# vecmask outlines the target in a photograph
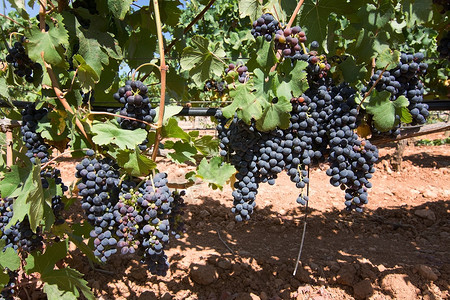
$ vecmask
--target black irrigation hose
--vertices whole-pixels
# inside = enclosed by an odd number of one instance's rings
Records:
[[[176,115],[181,116],[215,116],[216,111],[221,108],[205,107],[183,107],[181,111]],[[429,111],[445,111],[450,110],[450,99],[445,100],[432,100],[424,101],[422,102],[429,105]],[[105,111],[112,112],[120,107],[115,107],[97,106],[93,105],[93,111]],[[25,106],[30,102],[23,101],[12,101],[12,104],[19,108],[27,107]],[[6,101],[0,100],[0,107],[10,107],[9,103]]]

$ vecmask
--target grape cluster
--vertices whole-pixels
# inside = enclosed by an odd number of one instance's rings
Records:
[[[169,216],[170,231],[173,236],[178,240],[185,231],[184,220],[183,215],[184,217],[184,210],[186,206],[183,196],[187,193],[183,190],[179,192],[177,191],[173,191],[172,194],[173,201],[171,203],[171,213]]]
[[[265,14],[264,14],[259,18],[253,22],[253,28],[251,31],[251,33],[255,38],[259,36],[263,36],[266,41],[271,41],[273,37],[273,35],[280,27],[280,23],[274,18],[272,14],[268,13]]]
[[[79,195],[82,196],[81,207],[85,211],[88,221],[95,227],[91,232],[91,237],[95,238],[94,245],[96,249],[95,253],[102,261],[106,261],[111,253],[107,252],[109,244],[105,245],[107,240],[103,241],[104,238],[110,238],[115,222],[112,211],[118,200],[119,188],[118,190],[119,176],[118,167],[111,159],[105,158],[99,160],[95,158],[84,158],[81,163],[76,165],[76,177],[81,179],[77,186]],[[92,150],[88,150],[87,155],[91,157],[96,153]],[[99,243],[99,236],[102,238]]]
[[[48,109],[44,108],[37,110],[34,103],[30,103],[22,112],[22,120],[23,122],[21,128],[22,139],[24,142],[27,149],[26,156],[30,158],[30,160],[33,164],[37,163],[36,158],[39,158],[41,163],[47,163],[49,160],[49,145],[46,144],[40,133],[36,132],[39,121],[48,113]],[[54,180],[55,184],[60,186],[62,192],[68,191],[68,187],[64,185],[60,176],[61,175],[59,170],[48,167],[40,171],[41,182],[44,189],[48,189],[50,186],[48,179]],[[55,224],[60,224],[64,223],[64,219],[61,217],[61,213],[64,208],[64,204],[61,196],[56,195],[52,197],[52,209],[55,216]]]
[[[25,49],[22,44],[22,42],[15,42],[12,48],[7,49],[9,54],[6,57],[6,61],[14,67],[14,74],[20,77],[24,77],[27,82],[31,83],[34,81],[36,73],[40,72],[42,70],[42,66],[38,63],[34,63],[28,56]]]
[[[326,76],[331,67],[328,63],[325,55],[320,55],[315,51],[311,51],[306,48],[304,44],[307,40],[305,32],[298,26],[290,28],[286,28],[283,30],[279,29],[275,35],[275,46],[276,50],[280,50],[285,58],[288,58],[294,60],[300,60],[308,62],[307,72],[310,83],[313,83]],[[317,41],[313,41],[310,45],[310,49],[316,49],[320,46]]]
[[[156,111],[151,106],[147,93],[148,89],[146,85],[139,81],[135,81],[127,80],[124,87],[119,88],[118,92],[113,95],[113,98],[125,106],[119,111],[120,115],[151,123],[154,119],[156,115]],[[122,128],[131,130],[139,128],[145,128],[146,124],[136,121],[123,118],[118,118],[118,121]]]
[[[375,170],[373,166],[378,159],[378,152],[375,146],[371,145],[369,141],[363,140],[359,140],[358,136],[354,131],[357,126],[357,112],[355,99],[356,91],[344,84],[339,85],[339,86],[332,88],[333,102],[332,112],[328,121],[327,128],[329,140],[328,142],[330,149],[328,160],[331,164],[326,173],[330,177],[330,183],[334,186],[345,190],[345,204],[348,210],[354,209],[360,213],[363,207],[368,201],[367,189],[371,187],[370,179]]]
[[[37,111],[34,103],[30,103],[22,112],[22,124],[21,129],[22,139],[24,142],[27,149],[26,156],[29,157],[32,163],[36,163],[35,159],[36,157],[40,159],[41,163],[45,163],[48,162],[49,152],[49,147],[39,133],[36,132],[37,127],[39,122],[48,112],[48,108],[41,108]]]
[[[208,91],[212,91],[216,92],[221,96],[223,95],[227,87],[226,82],[222,81],[208,80],[205,84],[203,89],[205,92]]]
[[[277,30],[275,36],[275,46],[277,50],[281,50],[285,57],[293,57],[297,54],[296,59],[300,59],[302,54],[307,54],[304,47],[304,43],[307,40],[305,32],[298,26],[296,26],[291,28],[289,27],[282,29]]]
[[[43,245],[43,239],[41,235],[41,230],[38,226],[36,232],[33,232],[30,227],[28,216],[25,217],[22,221],[18,222],[7,229],[6,228],[13,216],[13,199],[7,198],[5,199],[0,199],[0,225],[1,239],[5,240],[6,244],[4,249],[11,247],[15,250],[22,250],[27,253],[28,253],[37,249],[41,249]]]
[[[307,167],[315,163],[323,162],[328,154],[334,171],[335,156],[341,163],[336,166],[354,171],[354,177],[344,173],[349,178],[336,185],[335,179],[341,179],[334,176],[330,181],[335,187],[348,182],[347,193],[356,197],[358,190],[354,191],[354,186],[360,184],[366,184],[366,189],[361,197],[367,199],[367,189],[370,185],[367,180],[370,176],[364,177],[358,163],[358,154],[349,156],[340,156],[342,150],[337,147],[349,146],[349,140],[353,143],[361,143],[353,132],[356,127],[357,105],[355,101],[356,91],[345,84],[334,86],[328,81],[322,80],[310,87],[303,95],[291,99],[292,107],[289,126],[286,130],[277,129],[269,132],[261,132],[255,127],[254,123],[246,124],[235,116],[232,120],[226,120],[218,110],[216,117],[219,122],[217,126],[220,141],[221,155],[237,168],[236,180],[233,193],[234,203],[233,211],[237,221],[248,220],[255,207],[255,200],[259,184],[266,182],[274,184],[278,174],[285,169],[290,178],[301,191],[297,199],[297,203],[304,204],[308,201],[308,196],[302,191],[309,182]],[[377,159],[377,154],[372,154],[372,160],[367,157],[362,170],[371,165],[367,172],[372,171],[373,160]],[[377,152],[364,140],[366,147],[359,152]],[[362,206],[350,205],[350,209],[358,209]],[[353,163],[353,157],[357,157],[357,163]]]
[[[439,53],[441,58],[443,58],[450,59],[450,31],[448,31],[445,36],[446,37],[441,38],[438,45],[437,50]]]
[[[83,197],[82,202],[82,207],[87,215],[88,220],[94,227],[90,234],[93,239],[95,249],[94,253],[101,261],[106,262],[111,255],[118,253],[125,255],[129,253],[138,253],[142,255],[144,261],[149,267],[152,274],[165,275],[168,269],[167,257],[164,253],[164,247],[168,242],[171,233],[177,237],[184,231],[182,219],[184,201],[182,197],[183,193],[171,192],[167,186],[167,173],[159,173],[138,187],[133,180],[120,182],[119,177],[118,167],[112,160],[105,158],[100,160],[92,157],[96,154],[91,149],[87,153],[92,158],[84,158],[82,162],[76,166],[76,176],[82,180],[78,185],[79,195]]]
[[[238,80],[240,83],[244,83],[248,81],[248,69],[245,65],[241,64],[238,64],[237,66],[234,64],[229,64],[228,68],[226,68],[225,73],[227,74],[233,71],[237,72],[238,76]]]
[[[398,65],[392,70],[383,72],[380,70],[376,71],[369,82],[369,87],[361,89],[363,93],[367,92],[372,85],[382,76],[376,86],[377,91],[381,92],[385,90],[392,93],[391,100],[395,100],[401,96],[405,96],[409,102],[408,110],[410,111],[413,120],[412,124],[424,124],[429,114],[428,105],[423,103],[424,86],[418,77],[426,73],[428,66],[425,62],[423,62],[424,57],[423,53],[410,54],[402,53]],[[400,117],[397,115],[397,129],[400,127]],[[393,133],[396,134],[398,130],[394,129]]]

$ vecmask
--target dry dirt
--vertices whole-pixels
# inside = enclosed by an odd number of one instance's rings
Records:
[[[369,194],[369,202],[364,213],[349,213],[344,211],[343,191],[330,185],[324,166],[311,171],[310,197],[303,251],[296,275],[293,275],[301,241],[306,209],[294,202],[299,192],[285,175],[279,177],[275,186],[261,185],[257,199],[257,208],[249,222],[236,223],[230,210],[232,205],[231,188],[226,186],[222,191],[209,189],[205,183],[199,183],[189,188],[185,197],[187,233],[179,240],[171,241],[166,252],[170,259],[170,270],[166,277],[151,276],[136,256],[116,256],[108,265],[92,268],[85,257],[75,248],[67,262],[82,272],[98,299],[359,299],[450,299],[450,145],[436,146],[406,146],[401,172],[391,171],[389,160],[395,149],[391,146],[380,148],[381,159],[372,180],[373,186]],[[192,166],[177,166],[162,161],[159,170],[168,172],[171,181],[178,181]],[[74,161],[68,161],[61,164],[64,182],[68,183],[73,180]],[[424,136],[432,140],[443,135]]]

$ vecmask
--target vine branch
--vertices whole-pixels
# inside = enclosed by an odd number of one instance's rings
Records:
[[[88,114],[93,115],[106,115],[111,116],[118,117],[130,120],[135,121],[146,124],[147,125],[155,129],[159,128],[155,125],[151,123],[149,123],[145,121],[141,120],[126,116],[124,116],[117,114],[106,112],[96,112],[92,111]]]
[[[297,6],[294,11],[287,25],[287,28],[291,27],[301,7],[304,1],[305,0],[300,0],[297,5]]]
[[[210,0],[209,2],[201,12],[193,19],[183,31],[183,34],[185,34],[192,28],[194,24],[200,20],[209,8],[213,5],[216,0]],[[168,53],[170,50],[178,40],[177,38],[174,38],[171,42],[167,47],[164,52],[164,53]]]
[[[153,0],[154,9],[155,13],[155,17],[157,32],[159,49],[160,57],[160,66],[159,68],[161,76],[160,102],[159,108],[160,107],[157,126],[156,132],[155,141],[152,154],[152,160],[156,162],[156,158],[158,150],[164,114],[165,104],[166,82],[166,77],[167,67],[165,61],[165,56],[163,40],[162,31],[162,27],[160,15],[159,6],[158,0]]]
[[[383,69],[379,77],[378,78],[371,87],[368,92],[365,93],[364,97],[359,105],[357,109],[359,113],[359,111],[362,106],[362,105],[366,99],[371,93],[375,87],[379,82],[382,78],[383,77],[383,73],[385,72],[389,65],[389,62]]]
[[[44,52],[41,52],[41,56],[45,67],[46,67],[48,73],[51,80],[53,89],[60,102],[61,102],[63,106],[69,113],[74,114],[74,113],[72,109],[65,98],[64,93],[60,90],[58,82],[52,68],[44,59]],[[77,119],[76,117],[75,122],[80,131],[92,146],[93,145],[92,141],[89,138],[82,124],[78,118]]]
[[[0,16],[5,18],[18,25],[24,28],[26,28],[25,26],[21,24],[9,17],[5,15],[0,13]]]

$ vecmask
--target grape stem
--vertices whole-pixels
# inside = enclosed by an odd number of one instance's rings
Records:
[[[74,114],[73,110],[72,109],[65,98],[65,97],[62,91],[60,90],[58,82],[51,66],[45,61],[44,57],[44,53],[42,50],[41,55],[44,65],[51,80],[53,89],[56,95],[64,107],[69,113]],[[92,146],[94,146],[93,142],[90,140],[82,124],[78,118],[77,119],[76,117],[75,122],[80,131],[87,140]]]
[[[106,115],[111,116],[118,117],[131,120],[133,121],[137,121],[138,122],[143,123],[155,129],[158,129],[158,126],[155,125],[142,120],[141,120],[126,116],[124,116],[117,114],[106,112],[96,112],[92,111],[88,114],[95,115]]]
[[[294,11],[286,27],[288,28],[291,27],[301,7],[304,1],[305,0],[300,0],[297,5],[297,6]]]
[[[147,66],[153,66],[157,68],[159,71],[160,69],[160,67],[155,64],[150,62],[151,63],[146,63],[142,64],[133,71],[131,78],[134,82],[135,78],[135,76],[137,71],[142,67]]]
[[[371,93],[375,87],[379,82],[382,78],[383,77],[383,73],[385,72],[389,65],[389,62],[383,69],[379,77],[378,78],[371,87],[368,92],[365,93],[364,97],[361,101],[357,109],[359,113],[359,111],[362,106],[362,105],[366,99]]]
[[[11,34],[10,32],[9,39],[9,44],[12,45],[12,36],[14,35],[18,36],[16,35],[23,35],[21,36],[25,35],[17,32],[12,32]]]
[[[162,34],[162,27],[160,15],[159,6],[158,0],[153,0],[154,9],[158,40],[159,49],[160,57],[160,66],[159,68],[161,76],[160,102],[159,108],[160,107],[157,126],[152,156],[152,160],[156,162],[156,156],[157,156],[160,139],[160,136],[162,128],[164,113],[165,105],[166,83],[166,73],[168,68],[165,62],[164,46],[164,42]]]
[[[216,0],[210,0],[208,4],[205,7],[186,27],[183,31],[183,34],[186,34],[198,20],[200,20],[209,8],[213,5]],[[171,42],[167,47],[164,52],[167,53],[168,53],[178,40],[177,38],[174,38]]]
[[[20,26],[24,28],[26,28],[26,27],[16,21],[9,17],[5,15],[0,13],[0,16],[5,18]]]

